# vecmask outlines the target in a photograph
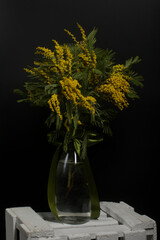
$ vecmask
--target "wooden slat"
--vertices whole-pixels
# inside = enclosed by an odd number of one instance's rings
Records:
[[[70,234],[67,236],[69,240],[90,240],[91,238],[89,233],[81,233],[79,234]]]
[[[52,227],[50,228],[58,229],[65,228],[65,229],[73,227],[71,228],[82,228],[83,225],[83,228],[91,228],[97,226],[95,227],[100,226],[105,226],[103,227],[110,225],[118,225],[118,221],[114,219],[111,217],[105,218],[101,218],[97,220],[90,220],[90,221],[83,224],[78,224],[80,225],[75,224],[69,225],[71,224],[61,224],[63,223],[47,220],[47,216],[45,219],[47,223]],[[48,213],[45,213],[45,217],[47,214]],[[39,213],[40,215],[41,217],[41,213]],[[43,213],[42,216],[44,216]]]
[[[21,207],[17,208],[12,208],[10,209],[15,216],[16,214],[17,227],[20,231],[23,225],[23,228],[25,225],[27,235],[31,237],[43,237],[47,235],[49,237],[53,237],[54,235],[54,231],[47,222],[40,217],[32,208],[28,207]],[[23,224],[22,226],[20,225]]]
[[[35,240],[55,240],[55,238],[53,237],[48,237],[50,238],[44,237],[41,238],[41,237],[37,239],[32,239]],[[60,240],[62,239],[57,239]]]
[[[12,209],[6,209],[5,213],[6,229],[6,240],[15,240],[17,236],[16,235],[16,215],[10,210]]]
[[[136,213],[131,209],[122,204],[122,205],[118,203],[108,202],[101,202],[101,209],[105,212],[111,216],[119,222],[126,225],[127,226],[131,229],[134,230],[143,229],[146,227],[148,227],[148,223],[150,227],[153,227],[153,222],[146,221],[142,221],[145,220],[140,215]]]
[[[101,232],[103,233],[98,233],[96,239],[99,240],[119,240],[119,235],[117,233],[113,232]]]
[[[146,239],[146,234],[145,230],[135,230],[137,231],[132,231],[124,233],[124,239],[127,240],[146,240],[147,238]]]
[[[20,224],[18,228],[19,228],[20,236],[20,240],[28,240],[29,234],[30,236],[30,231],[29,230],[24,224]]]
[[[78,228],[64,228],[54,229],[55,231],[55,236],[62,236],[66,235],[68,236],[76,234],[86,233],[87,235],[89,232],[90,236],[90,239],[96,239],[97,234],[103,232],[115,232],[119,237],[123,237],[123,232],[127,232],[131,230],[126,226],[122,225],[110,225],[108,226],[94,226],[87,228],[86,226],[86,228],[82,226]]]
[[[145,229],[154,228],[154,225],[155,221],[147,216],[145,215],[137,214],[139,213],[135,212],[133,208],[126,208],[126,204],[125,206],[124,204],[120,202],[119,207],[121,209],[122,209],[136,218],[141,221],[141,227]]]

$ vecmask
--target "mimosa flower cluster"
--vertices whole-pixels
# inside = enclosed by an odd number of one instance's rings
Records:
[[[111,132],[110,125],[113,115],[123,110],[129,106],[130,101],[139,97],[135,88],[143,86],[142,81],[142,77],[137,74],[133,69],[134,64],[141,62],[139,57],[131,58],[123,64],[117,64],[114,60],[114,52],[107,49],[105,50],[95,47],[96,39],[95,37],[97,30],[93,29],[87,36],[85,31],[81,25],[77,24],[82,37],[79,41],[69,30],[64,30],[67,34],[69,39],[74,43],[59,44],[57,40],[53,40],[53,48],[41,47],[37,47],[35,53],[34,67],[28,67],[24,69],[30,77],[25,83],[25,92],[18,90],[16,91],[26,96],[20,101],[28,101],[40,106],[46,107],[50,110],[50,114],[46,122],[48,126],[52,129],[49,135],[50,142],[55,142],[61,140],[64,144],[64,149],[67,149],[68,144],[72,139],[79,147],[79,154],[84,155],[88,142],[89,136],[97,136],[100,132],[110,134]]]
[[[103,94],[102,95],[106,101],[107,101],[111,102],[121,110],[125,109],[124,108],[124,107],[128,107],[129,104],[127,100],[126,94],[129,93],[130,89],[130,84],[128,81],[128,80],[132,81],[132,77],[131,80],[127,75],[123,74],[123,70],[125,70],[125,69],[124,65],[120,65],[120,64],[118,65],[114,65],[113,67],[113,71],[108,79],[106,79],[105,83],[99,86],[96,90]]]

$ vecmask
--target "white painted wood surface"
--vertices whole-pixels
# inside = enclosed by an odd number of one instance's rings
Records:
[[[100,203],[101,207],[102,211],[103,211],[115,219],[119,222],[127,226],[132,230],[142,230],[144,229],[148,235],[152,235],[153,236],[153,240],[156,240],[157,238],[156,222],[147,216],[145,215],[141,215],[135,212],[134,209],[125,203],[123,202],[118,203],[112,202],[102,202]]]
[[[64,224],[56,222],[55,218],[52,213],[36,213],[32,208],[28,207],[12,208],[6,209],[6,240],[95,240],[93,239],[100,240],[157,240],[156,227],[155,221],[145,215],[141,215],[135,212],[134,208],[123,202],[118,203],[110,202],[100,202],[101,209],[101,213],[99,219],[90,221],[84,224],[78,225],[74,225]]]
[[[47,237],[54,237],[54,232],[53,228],[30,207],[20,207],[18,208],[14,208],[6,209],[6,240],[17,240],[17,230],[19,230],[20,236],[20,240],[29,240],[33,238],[37,238],[49,236]],[[13,219],[13,220],[10,219],[14,218]]]

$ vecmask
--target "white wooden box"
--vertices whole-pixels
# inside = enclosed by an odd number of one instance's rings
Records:
[[[132,207],[123,202],[118,203],[110,202],[101,202],[101,213],[99,219],[90,221],[84,224],[78,225],[72,225],[64,224],[56,222],[54,217],[52,213],[36,213],[32,208],[28,207],[10,208],[6,209],[6,240],[95,240],[157,240],[157,236],[156,225],[155,221],[145,215],[141,215],[135,212]]]

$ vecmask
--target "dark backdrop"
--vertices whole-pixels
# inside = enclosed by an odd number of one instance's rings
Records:
[[[54,148],[47,143],[46,133],[48,129],[44,126],[45,112],[38,108],[16,103],[17,98],[13,93],[13,88],[22,88],[25,78],[23,68],[28,65],[32,65],[35,46],[50,46],[52,38],[62,42],[66,42],[66,33],[62,30],[66,28],[77,34],[76,22],[80,22],[88,34],[94,27],[98,27],[97,40],[97,46],[104,48],[110,48],[117,52],[117,60],[123,63],[128,57],[139,55],[143,60],[137,67],[137,71],[145,78],[145,87],[140,91],[141,98],[123,112],[119,116],[113,123],[114,134],[112,138],[106,138],[103,143],[88,152],[99,193],[100,200],[113,201],[124,201],[133,206],[139,213],[148,215],[158,222],[159,166],[159,139],[160,93],[159,62],[160,19],[159,15],[160,9],[160,4],[158,0],[104,0],[94,1],[88,0],[82,1],[66,0],[62,1],[48,0],[0,0],[0,142],[1,153],[0,182],[0,225],[3,226],[0,230],[1,239],[4,239],[4,212],[5,208],[20,206],[30,206],[37,211],[48,211],[46,192],[48,172]]]

